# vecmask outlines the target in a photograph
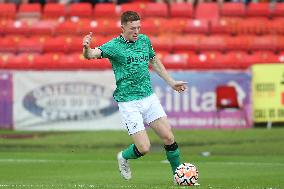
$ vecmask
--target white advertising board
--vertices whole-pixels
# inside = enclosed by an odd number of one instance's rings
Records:
[[[113,99],[113,92],[115,88],[115,82],[113,73],[110,69],[109,71],[38,71],[15,71],[13,75],[14,90],[14,102],[13,109],[14,129],[19,130],[36,130],[40,131],[65,130],[106,130],[110,129],[115,130],[123,129],[117,104]]]

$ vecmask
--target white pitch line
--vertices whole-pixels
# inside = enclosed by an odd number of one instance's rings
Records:
[[[116,185],[106,184],[102,185],[90,184],[65,184],[67,185],[59,184],[23,184],[0,184],[0,188],[66,188],[64,187],[73,188],[103,188],[137,188],[134,184],[133,186],[129,185],[127,186],[120,185]],[[150,188],[154,188],[156,187],[152,187]]]
[[[202,162],[199,164],[220,164],[235,165],[239,165],[254,166],[284,166],[284,163],[279,162],[275,163],[267,162]]]
[[[10,163],[8,162],[15,163],[73,163],[116,163],[116,161],[114,160],[60,160],[40,159],[21,159],[9,158],[7,159],[0,159],[0,163]],[[220,161],[218,162],[199,162],[197,163],[201,165],[204,164],[218,164],[237,165],[257,166],[284,166],[284,163],[279,162],[275,163],[269,162],[232,162],[234,161],[230,162],[225,161],[225,162]],[[152,161],[148,160],[138,161],[133,160],[133,162],[138,163],[143,163],[141,164],[148,163],[150,164],[155,163],[165,163],[165,160],[159,161]]]

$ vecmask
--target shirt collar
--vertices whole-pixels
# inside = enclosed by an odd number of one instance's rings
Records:
[[[135,43],[137,41],[130,41],[125,39],[122,35],[123,34],[120,34],[120,38],[126,43]]]

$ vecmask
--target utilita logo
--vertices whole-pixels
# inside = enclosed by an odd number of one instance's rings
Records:
[[[118,111],[118,108],[116,104],[113,100],[112,95],[113,91],[103,86],[97,85],[91,83],[81,82],[72,82],[68,83],[58,83],[45,85],[35,89],[31,91],[24,97],[23,104],[24,108],[33,114],[46,120],[58,121],[59,120],[86,120],[102,118],[108,116],[109,116]]]

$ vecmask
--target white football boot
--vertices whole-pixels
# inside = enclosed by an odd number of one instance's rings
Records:
[[[122,177],[127,180],[131,179],[132,178],[131,173],[130,167],[128,161],[129,160],[124,159],[122,155],[122,151],[118,153],[117,156],[118,163],[119,169],[120,172]]]

